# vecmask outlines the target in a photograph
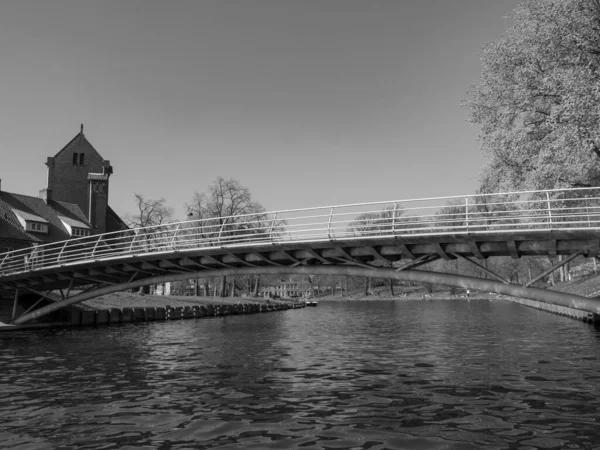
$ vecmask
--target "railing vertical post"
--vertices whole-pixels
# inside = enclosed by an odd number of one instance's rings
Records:
[[[548,210],[549,224],[552,225],[552,219],[551,202],[549,192],[546,192],[547,202]]]
[[[95,255],[96,250],[103,236],[102,234],[101,234],[95,244],[92,251],[91,257],[93,258]]]
[[[171,247],[174,248],[176,248],[175,247],[174,243],[178,233],[181,227],[181,222],[180,222],[177,227],[174,234],[172,239],[171,242]]]
[[[218,237],[217,238],[217,242],[220,243],[221,241],[221,237],[223,230],[224,227],[226,223],[226,219],[224,219],[219,231]]]
[[[395,202],[394,205],[392,223],[392,234],[395,234],[396,213],[397,211],[397,202]]]
[[[33,244],[33,246],[32,250],[30,254],[30,268],[32,271],[35,267],[37,258],[37,245]]]
[[[331,239],[331,226],[334,209],[334,207],[332,207],[330,212],[328,224],[328,238]]]
[[[61,260],[62,255],[67,246],[69,241],[66,241],[64,245],[62,247],[57,257],[57,262],[60,262]]]
[[[12,252],[7,252],[9,253],[6,253],[4,257],[3,257],[1,262],[0,260],[0,270],[9,256],[10,254],[11,256]]]
[[[136,231],[137,230],[133,230],[134,234],[131,241],[129,248],[129,250],[130,254],[133,250],[133,244],[134,244],[137,237],[141,232],[140,230]]]
[[[274,227],[277,216],[277,214],[279,213],[275,212],[269,231],[269,239],[271,242],[273,241],[272,236],[272,234]]]
[[[591,227],[591,222],[589,212],[589,208],[587,196],[584,200],[585,207],[586,209],[586,213],[587,217],[588,227]]]
[[[469,198],[467,197],[465,197],[465,210],[466,226],[468,232],[469,226]]]

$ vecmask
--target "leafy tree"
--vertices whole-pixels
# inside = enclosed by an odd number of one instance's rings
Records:
[[[525,0],[515,11],[512,26],[503,37],[484,46],[482,54],[482,71],[479,83],[471,87],[465,104],[470,110],[470,121],[481,127],[479,137],[484,154],[490,158],[482,174],[482,184],[492,190],[596,186],[600,183],[600,53],[600,0]]]

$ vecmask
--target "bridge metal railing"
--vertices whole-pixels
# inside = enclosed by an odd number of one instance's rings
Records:
[[[0,254],[0,275],[38,270],[63,265],[149,253],[221,248],[300,242],[313,242],[355,239],[375,239],[379,237],[475,234],[484,233],[516,233],[534,230],[585,229],[600,229],[600,188],[584,188],[486,194],[377,202],[309,208],[177,222],[73,239]]]

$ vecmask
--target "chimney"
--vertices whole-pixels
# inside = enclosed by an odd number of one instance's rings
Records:
[[[45,203],[46,202],[47,203],[52,200],[52,190],[50,189],[43,189],[39,191],[39,198],[43,199]]]

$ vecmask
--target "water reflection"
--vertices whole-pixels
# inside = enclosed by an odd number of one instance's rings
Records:
[[[119,327],[0,335],[0,448],[22,449],[179,448],[245,448],[357,449],[593,448],[600,440],[598,428],[600,348],[598,331],[576,321],[505,302],[471,301],[409,301],[401,302],[320,302],[319,308],[205,320],[145,324]]]

